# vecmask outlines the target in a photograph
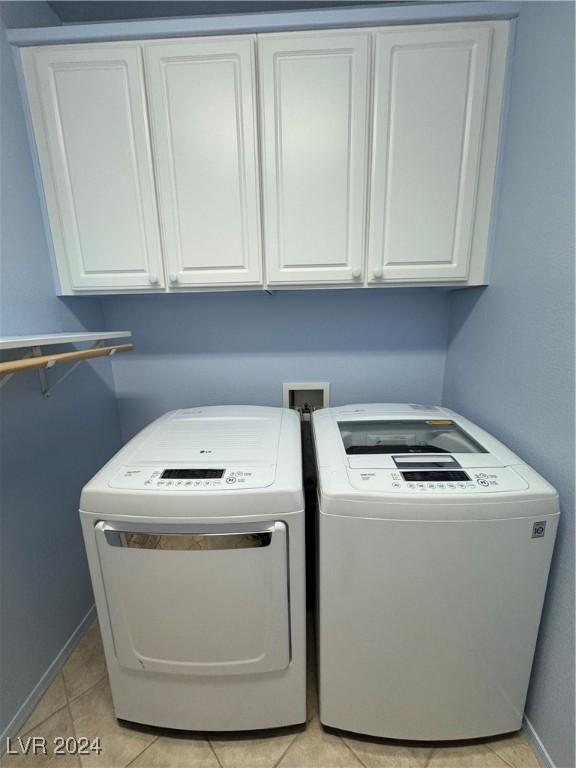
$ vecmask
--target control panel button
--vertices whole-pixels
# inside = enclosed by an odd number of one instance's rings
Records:
[[[229,476],[226,480],[227,485],[228,484],[232,484],[236,483],[236,477],[232,476]]]
[[[485,479],[478,479],[477,481],[478,485],[480,485],[485,487],[490,485],[489,481]]]

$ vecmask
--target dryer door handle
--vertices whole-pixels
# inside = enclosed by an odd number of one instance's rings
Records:
[[[178,529],[166,531],[132,530],[117,528],[101,521],[98,526],[104,533],[107,543],[111,546],[132,549],[140,549],[166,551],[189,551],[243,549],[263,547],[269,546],[275,529],[275,525],[260,526],[251,526],[249,530],[245,527],[224,525],[216,529],[207,530],[204,526],[194,529],[187,526],[183,530]]]

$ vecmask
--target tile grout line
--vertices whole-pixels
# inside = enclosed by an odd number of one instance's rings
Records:
[[[213,745],[211,740],[208,737],[206,740],[220,768],[224,768]]]
[[[54,678],[51,684],[52,686],[59,676],[63,679],[61,680],[65,696],[65,703],[55,709],[43,719],[25,731],[22,731],[22,736],[27,736],[33,730],[42,726],[52,717],[63,709],[68,706],[68,695],[62,673],[61,669]],[[31,714],[32,715],[34,711],[44,699],[49,689],[47,689],[37,703],[34,708]]]
[[[76,696],[72,698],[70,697],[62,669],[59,674],[61,674],[66,698],[66,702],[75,738],[76,736],[76,731],[71,709],[70,704],[76,701],[101,683],[107,676],[107,672],[104,672],[97,680]],[[155,736],[150,743],[129,761],[123,768],[127,768],[150,747],[158,740],[159,736]],[[80,766],[84,765],[83,764],[81,757],[80,758]]]
[[[30,728],[25,731],[22,731],[21,735],[24,737],[29,735],[32,731],[45,725],[47,721],[55,715],[62,711],[63,709],[67,707],[67,700],[65,703],[58,707],[46,717],[42,720],[34,725]]]
[[[301,734],[296,734],[291,740],[287,746],[283,751],[277,761],[273,764],[272,768],[277,768],[288,752],[292,746]]]
[[[61,675],[66,699],[66,704],[68,711],[73,731],[74,737],[77,738],[76,730],[74,720],[71,709],[71,703],[76,701],[89,692],[102,682],[107,676],[107,672],[105,672],[93,683],[80,693],[73,697],[70,697],[66,683],[62,668],[59,674]],[[148,744],[129,761],[123,768],[127,768],[150,747],[159,739],[159,736],[155,736],[149,744]],[[80,756],[79,764],[82,768],[83,762]]]
[[[65,670],[63,666],[59,673],[61,678],[66,700],[66,705],[69,717],[73,735],[77,742],[78,737],[70,704],[71,699],[70,698],[63,670]],[[82,768],[83,765],[82,756],[78,754],[78,765]]]
[[[66,703],[66,707],[69,715],[73,733],[74,737],[77,738],[77,735],[73,717],[70,705],[70,699],[62,670],[60,673],[65,694]]]
[[[368,768],[362,759],[347,742],[344,738],[340,736],[339,738],[346,748],[351,752],[354,757],[364,768]]]
[[[504,764],[508,765],[511,768],[516,768],[515,764],[510,762],[493,749],[490,743],[486,741],[486,746],[501,760],[502,760]]]
[[[66,687],[65,687],[67,698],[71,703],[76,701],[102,682],[107,676],[107,673],[105,673],[81,692],[76,695],[72,697],[68,695]]]
[[[127,768],[131,765],[155,743],[160,738],[159,734],[152,739],[152,741],[148,744],[139,752],[128,762],[121,768]]]

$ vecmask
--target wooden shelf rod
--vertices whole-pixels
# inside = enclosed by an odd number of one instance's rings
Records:
[[[0,375],[10,374],[28,370],[52,368],[55,364],[64,363],[70,363],[103,356],[110,356],[119,352],[127,352],[133,349],[133,344],[119,344],[115,345],[98,347],[70,352],[50,354],[24,358],[10,361],[0,362]]]

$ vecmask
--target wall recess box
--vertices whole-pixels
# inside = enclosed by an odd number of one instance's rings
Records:
[[[325,382],[296,382],[296,383],[283,383],[283,406],[287,408],[291,408],[298,411],[304,420],[309,420],[312,411],[330,406],[329,405],[329,383]]]

